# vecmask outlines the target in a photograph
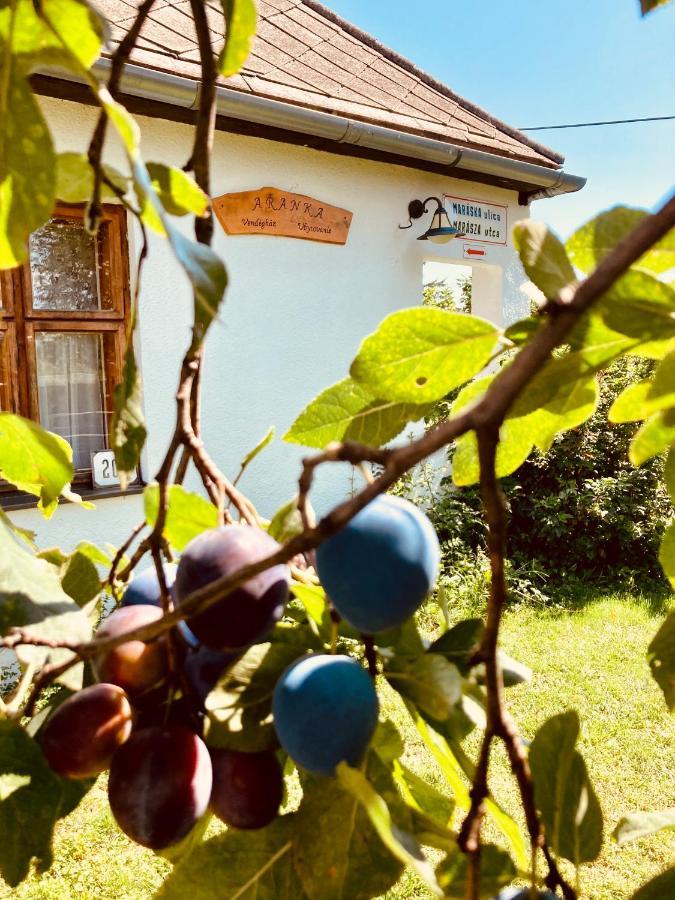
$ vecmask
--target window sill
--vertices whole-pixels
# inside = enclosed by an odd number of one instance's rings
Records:
[[[94,502],[98,500],[132,496],[143,493],[145,485],[140,481],[131,485],[124,492],[120,487],[94,488],[74,485],[73,490],[85,500]],[[34,495],[21,491],[0,492],[0,507],[6,511],[36,508],[38,500]],[[73,502],[61,497],[58,504]]]

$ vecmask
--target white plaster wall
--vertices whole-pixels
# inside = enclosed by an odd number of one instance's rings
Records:
[[[212,175],[214,195],[272,185],[351,210],[355,214],[346,247],[285,238],[260,236],[227,236],[217,224],[214,246],[227,262],[230,279],[220,323],[215,323],[208,338],[204,379],[203,435],[209,450],[225,472],[234,476],[241,458],[273,423],[280,437],[307,402],[328,385],[344,377],[362,339],[391,311],[416,304],[421,300],[423,260],[462,261],[462,240],[440,246],[415,240],[427,225],[418,221],[410,231],[397,228],[406,221],[409,200],[445,193],[509,204],[509,227],[528,213],[512,192],[397,166],[322,153],[310,149],[217,132]],[[185,278],[162,239],[153,236],[141,288],[138,348],[144,383],[144,404],[150,434],[142,465],[144,478],[150,481],[161,459],[173,423],[173,400],[180,360],[189,335],[192,299]],[[142,517],[141,497],[100,500],[94,513],[62,505],[48,524],[33,510],[13,514],[20,524],[37,529],[40,543],[70,546],[82,538],[118,543]],[[527,302],[519,289],[525,278],[513,248],[488,245],[487,261],[474,265],[474,312],[500,322],[526,313]],[[307,451],[277,439],[252,466],[242,485],[264,515],[269,515],[295,492],[300,457]],[[47,99],[42,101],[59,150],[86,150],[96,111],[69,102]],[[191,127],[142,117],[144,158],[182,166],[190,155]],[[345,468],[336,467],[320,475],[312,500],[320,512],[330,507],[348,492],[351,481]],[[112,144],[106,161],[124,167],[122,151]],[[139,240],[134,223],[129,226],[132,268]]]

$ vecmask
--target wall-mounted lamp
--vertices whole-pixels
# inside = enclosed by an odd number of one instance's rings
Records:
[[[414,221],[422,217],[427,211],[427,204],[433,200],[437,206],[432,218],[430,226],[423,234],[419,236],[417,240],[429,240],[435,243],[443,244],[455,238],[466,236],[452,225],[441,200],[437,197],[432,196],[423,201],[415,199],[410,202],[408,207],[409,217],[409,225],[399,226],[400,230],[412,227]]]

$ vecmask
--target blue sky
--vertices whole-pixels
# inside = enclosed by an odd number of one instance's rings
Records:
[[[636,0],[437,0],[324,0],[333,10],[411,60],[459,93],[515,127],[675,114],[675,2],[642,20]],[[531,136],[566,155],[565,170],[589,178],[586,187],[577,194],[535,203],[531,212],[565,236],[597,212],[619,202],[650,208],[671,192],[675,177],[675,120],[667,122],[536,132]]]

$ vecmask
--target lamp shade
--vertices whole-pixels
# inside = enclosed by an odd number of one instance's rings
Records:
[[[439,201],[437,209],[432,218],[431,224],[428,230],[417,239],[420,240],[429,240],[438,244],[444,244],[461,235],[460,231],[451,225],[447,213]]]

